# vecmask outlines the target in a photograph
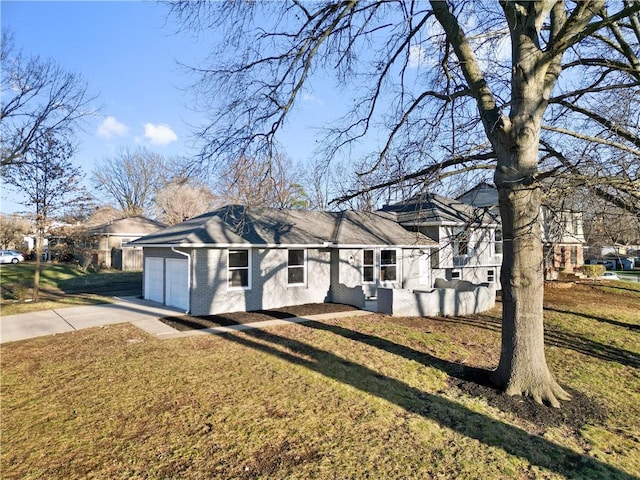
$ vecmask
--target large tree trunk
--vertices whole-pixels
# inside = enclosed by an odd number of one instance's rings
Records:
[[[556,383],[547,366],[544,349],[543,314],[543,254],[539,214],[541,202],[540,188],[536,185],[510,184],[505,182],[500,187],[500,207],[504,239],[501,279],[502,287],[502,336],[499,366],[494,374],[494,381],[510,395],[530,395],[539,403],[545,401],[554,406],[559,406],[558,399],[569,399],[569,395]]]
[[[567,400],[571,397],[556,383],[547,366],[544,349],[543,305],[544,277],[542,234],[540,217],[541,201],[541,187],[536,179],[538,160],[538,150],[541,115],[535,114],[540,93],[535,82],[523,85],[520,94],[513,103],[510,128],[503,137],[503,142],[497,150],[499,159],[494,179],[499,192],[499,202],[503,232],[503,260],[501,272],[502,296],[502,330],[501,353],[498,367],[493,376],[493,381],[509,395],[525,395],[533,397],[539,403],[546,402],[555,407],[559,407],[559,400]]]
[[[490,118],[485,115],[485,129],[496,151],[498,159],[495,175],[495,182],[499,192],[499,201],[503,230],[503,262],[501,272],[503,304],[501,353],[498,367],[493,376],[494,381],[510,395],[529,395],[539,403],[546,402],[555,407],[559,407],[559,400],[571,398],[554,380],[547,366],[544,349],[543,303],[544,281],[543,249],[540,217],[541,189],[537,179],[541,122],[551,90],[559,72],[559,55],[552,61],[544,59],[538,44],[538,23],[544,16],[539,9],[545,5],[529,3],[526,9],[516,8],[510,3],[504,3],[505,9],[510,22],[512,43],[512,58],[511,101],[508,121],[504,118],[497,124],[490,124]],[[561,8],[555,12],[555,18],[564,14]]]
[[[544,272],[542,235],[540,215],[541,203],[541,188],[537,179],[539,155],[539,144],[542,116],[545,106],[545,71],[536,68],[538,57],[534,45],[530,43],[514,53],[511,110],[507,126],[495,135],[493,143],[498,156],[495,180],[499,193],[499,202],[503,231],[503,262],[501,272],[502,296],[503,300],[501,353],[498,367],[493,376],[494,381],[510,395],[525,395],[533,397],[539,403],[546,402],[555,407],[559,407],[559,400],[571,398],[554,380],[547,366],[544,349],[543,305],[544,283]]]
[[[483,73],[471,43],[447,3],[431,0],[431,7],[460,63],[460,67],[478,107],[485,131],[497,157],[495,183],[498,190],[503,229],[503,263],[501,274],[503,297],[502,341],[499,365],[493,376],[495,383],[511,395],[530,395],[537,401],[559,406],[559,399],[568,399],[569,395],[555,382],[547,366],[544,351],[543,306],[543,252],[540,221],[541,193],[537,178],[542,118],[561,70],[561,59],[564,52],[577,42],[592,18],[604,5],[604,0],[577,3],[569,20],[565,3],[561,1],[529,2],[500,1],[510,30],[512,61],[511,98],[510,103],[498,102]],[[548,17],[549,22],[546,33],[541,33]],[[547,45],[541,46],[542,38]]]

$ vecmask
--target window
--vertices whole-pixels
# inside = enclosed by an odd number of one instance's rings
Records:
[[[380,281],[397,281],[397,250],[381,250],[380,273]]]
[[[502,255],[503,251],[503,243],[502,230],[497,228],[494,232],[494,254],[497,255]]]
[[[487,273],[487,282],[493,283],[494,281],[495,283],[495,271],[493,270],[488,270]]]
[[[288,250],[288,285],[300,285],[305,283],[305,250],[299,250]]]
[[[232,289],[250,289],[250,261],[249,250],[229,250],[228,257],[228,286]]]
[[[451,274],[451,279],[461,279],[461,272],[459,271],[453,271]]]
[[[363,277],[363,283],[372,283],[375,281],[374,274],[374,250],[363,250],[363,269],[362,273]]]
[[[469,232],[462,228],[456,228],[454,231],[454,256],[467,256],[469,252]]]

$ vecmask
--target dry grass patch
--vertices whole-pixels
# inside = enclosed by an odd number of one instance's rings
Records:
[[[98,272],[83,272],[74,264],[44,264],[41,269],[39,301],[31,302],[35,264],[31,262],[24,262],[15,265],[11,264],[0,265],[0,315],[9,315],[82,305],[89,305],[115,302],[113,296],[137,296],[141,294],[142,282],[142,272],[124,272],[116,270],[102,270]]]
[[[539,415],[554,414],[553,421],[536,423],[517,409],[496,401],[491,390],[468,390],[467,374],[496,366],[499,344],[498,310],[479,317],[400,319],[377,315],[303,324],[218,336],[202,336],[159,341],[126,324],[2,345],[2,478],[284,478],[288,479],[381,478],[494,478],[610,478],[631,479],[640,476],[640,406],[638,366],[601,350],[601,345],[638,355],[639,331],[602,320],[613,318],[608,310],[595,318],[549,294],[549,306],[573,313],[548,312],[549,362],[561,381],[601,409],[577,422],[567,406],[558,412],[540,406]],[[571,347],[572,339],[581,339],[580,347]],[[631,327],[640,320],[624,317]],[[531,402],[511,398],[514,405]]]

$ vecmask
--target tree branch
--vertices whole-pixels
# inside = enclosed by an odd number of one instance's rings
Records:
[[[430,166],[410,174],[404,175],[400,178],[395,178],[391,180],[379,183],[375,185],[363,188],[332,200],[329,204],[340,204],[366,193],[395,185],[403,181],[423,177],[437,173],[444,169],[476,161],[494,160],[496,156],[494,152],[485,153],[467,156],[457,156],[436,164]],[[484,165],[477,168],[487,168]]]
[[[640,215],[640,202],[633,204],[625,201],[618,195],[614,195],[608,192],[599,185],[592,182],[588,187],[595,192],[597,196],[625,211],[632,213],[636,215]],[[544,146],[545,150],[551,154],[570,172],[575,176],[579,178],[588,179],[579,169],[560,152],[553,148],[548,142],[541,140],[541,144]],[[638,196],[633,196],[637,199],[638,199]]]
[[[430,3],[436,17],[443,28],[448,40],[460,62],[460,67],[469,87],[472,95],[476,100],[481,117],[489,140],[493,142],[499,132],[508,130],[510,124],[508,119],[503,115],[497,105],[495,97],[481,71],[472,47],[454,15],[450,11],[446,2],[431,0]]]
[[[630,153],[636,156],[640,156],[640,151],[623,144],[604,139],[599,137],[595,137],[583,134],[560,127],[558,127],[547,125],[542,125],[541,129],[558,133],[559,133],[583,140],[613,147]]]

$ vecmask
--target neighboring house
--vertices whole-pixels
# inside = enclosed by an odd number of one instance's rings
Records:
[[[499,216],[498,207],[498,192],[495,186],[486,182],[481,182],[458,197],[457,200],[463,203],[471,205],[480,208],[489,208],[496,212],[496,216]]]
[[[556,276],[558,272],[565,272],[572,273],[576,269],[584,264],[584,248],[585,240],[581,213],[567,210],[556,211],[543,205],[541,212],[542,241],[544,250],[545,274],[547,278]],[[459,201],[476,207],[492,210],[499,222],[498,203],[498,192],[495,186],[482,182],[458,197]]]
[[[584,249],[585,239],[583,231],[582,214],[578,212],[566,211],[555,212],[547,207],[541,207],[545,266],[547,277],[552,276],[558,272],[565,272],[572,273],[578,268],[584,265]]]
[[[499,222],[490,208],[480,208],[452,199],[432,194],[420,194],[404,202],[384,206],[382,211],[394,213],[399,223],[409,230],[421,232],[437,242],[438,248],[433,250],[431,260],[432,276],[448,280],[462,280],[474,283],[488,283],[500,290],[500,269],[502,262],[502,235]]]
[[[588,247],[588,253],[585,251],[585,258],[592,260],[600,260],[606,258],[635,257],[640,257],[640,242],[636,240],[627,245],[617,244],[601,246],[602,245],[593,245]]]
[[[142,270],[142,250],[138,247],[127,247],[127,243],[149,234],[157,232],[167,226],[165,224],[140,216],[123,218],[90,228],[85,233],[86,242],[92,251],[92,263],[106,267],[119,269],[127,271],[134,270]]]
[[[364,306],[364,296],[375,296],[378,287],[427,289],[433,286],[431,255],[438,245],[424,234],[407,230],[397,223],[395,215],[383,212],[371,213],[348,211],[338,213],[236,206],[231,205],[191,219],[129,243],[144,249],[144,298],[182,309],[196,315],[202,315],[244,310],[249,311],[300,304],[330,301]]]

